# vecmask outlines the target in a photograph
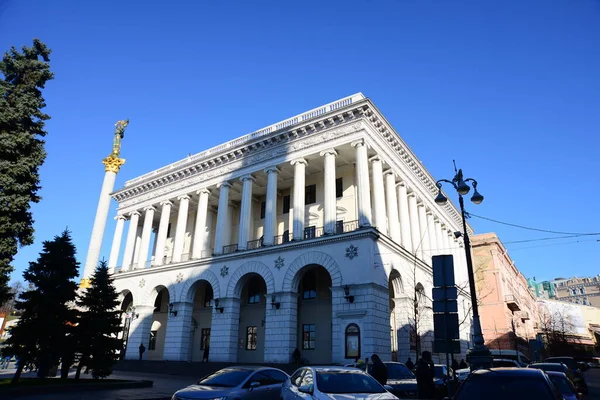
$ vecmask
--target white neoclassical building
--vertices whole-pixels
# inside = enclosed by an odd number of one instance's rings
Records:
[[[122,302],[128,358],[137,358],[140,342],[146,347],[145,359],[201,361],[204,347],[210,345],[210,361],[289,363],[295,347],[309,363],[344,363],[376,353],[383,359],[414,357],[417,339],[422,350],[432,349],[432,315],[430,311],[432,254],[454,254],[457,282],[467,282],[464,249],[453,233],[462,230],[457,209],[450,203],[441,207],[434,202],[437,191],[433,178],[368,97],[356,94],[272,125],[128,181],[124,187],[110,194],[118,203],[116,224],[109,261]],[[470,339],[467,292],[462,289],[459,301],[463,357]],[[101,220],[89,247],[98,253],[104,227]],[[84,279],[91,274],[95,260],[87,264]]]

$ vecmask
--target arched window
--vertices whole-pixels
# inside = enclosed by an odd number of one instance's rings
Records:
[[[352,323],[346,326],[345,333],[345,358],[350,359],[356,359],[361,357],[361,353],[360,351],[361,347],[360,334],[360,327],[356,324]]]
[[[315,299],[316,297],[316,277],[313,271],[309,271],[304,274],[302,281],[302,300]]]
[[[248,285],[248,304],[256,304],[260,303],[260,283],[261,285],[260,279],[262,279],[256,276],[253,276],[250,281]]]
[[[204,306],[205,308],[209,308],[214,297],[212,286],[209,284],[205,284],[204,287]]]

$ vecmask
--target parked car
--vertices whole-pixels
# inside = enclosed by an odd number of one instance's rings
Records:
[[[455,371],[456,373],[457,379],[459,382],[463,382],[469,376],[471,372],[470,368],[462,368],[464,369],[459,369]]]
[[[493,359],[492,363],[492,367],[497,368],[505,367],[508,368],[520,368],[521,366],[517,361],[510,359]]]
[[[389,391],[400,398],[417,398],[418,394],[417,389],[417,383],[415,375],[403,363],[395,362],[384,362],[387,368],[388,374],[387,386],[391,388]],[[369,364],[367,369],[367,364],[363,363],[359,363],[357,364],[349,364],[345,366],[358,368],[370,374],[372,373],[373,364]]]
[[[540,369],[546,372],[552,371],[553,372],[560,372],[565,374],[570,380],[574,380],[574,375],[573,371],[569,369],[566,365],[562,363],[557,363],[546,362],[542,363],[534,363],[529,365],[528,368]]]
[[[284,400],[303,400],[308,398],[318,400],[344,399],[367,400],[392,400],[397,398],[367,373],[357,368],[336,366],[324,366],[322,367],[303,367],[297,370],[284,384],[282,388],[280,398]]]
[[[587,384],[585,380],[583,372],[577,362],[573,357],[562,356],[560,357],[550,357],[545,359],[544,362],[549,363],[562,363],[566,365],[572,372],[575,377],[571,377],[568,375],[575,385],[580,390],[586,395],[588,394]]]
[[[481,399],[490,400],[529,400],[533,399],[538,400],[562,400],[563,398],[558,390],[552,383],[547,375],[540,370],[535,369],[515,368],[493,368],[489,369],[482,369],[472,372],[459,388],[453,400],[477,400]]]
[[[524,353],[514,350],[494,349],[490,349],[490,353],[491,353],[494,359],[508,359],[515,360],[523,368],[532,362],[523,354]]]
[[[575,386],[569,378],[564,373],[560,372],[549,371],[545,373],[549,376],[549,377],[552,382],[562,394],[564,400],[577,400],[581,398],[581,393],[578,392]]]
[[[279,400],[282,386],[285,382],[289,380],[289,376],[284,372],[276,368],[243,366],[225,368],[215,372],[207,376],[200,380],[195,384],[179,390],[172,396],[172,400],[205,399],[213,399],[230,398],[254,400]]]

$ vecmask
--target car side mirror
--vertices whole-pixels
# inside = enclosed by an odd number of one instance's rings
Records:
[[[250,390],[254,389],[255,388],[260,386],[260,382],[256,381],[252,381],[249,386]]]
[[[312,394],[313,392],[313,386],[311,385],[302,385],[304,386],[300,386],[298,389],[300,392],[308,394]]]

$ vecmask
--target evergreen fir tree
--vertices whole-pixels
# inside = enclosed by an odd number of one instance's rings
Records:
[[[8,285],[13,268],[11,264],[19,247],[33,243],[33,219],[30,210],[30,204],[39,202],[40,198],[37,194],[39,188],[39,168],[45,160],[44,142],[41,138],[45,136],[44,121],[51,117],[41,111],[46,105],[41,91],[47,82],[53,78],[49,65],[50,50],[39,39],[34,39],[32,48],[24,46],[20,52],[14,46],[6,53],[0,63],[0,305],[12,298]]]
[[[77,313],[70,305],[75,301],[77,286],[73,279],[78,275],[79,264],[75,258],[76,250],[68,230],[65,230],[61,235],[43,243],[43,249],[36,262],[30,262],[28,269],[23,274],[26,281],[30,283],[30,289],[22,293],[16,304],[16,309],[22,312],[19,322],[12,328],[10,337],[7,341],[9,352],[17,356],[20,361],[13,383],[17,382],[25,364],[35,360],[38,364],[38,377],[47,377],[51,368],[57,365],[62,356],[63,349],[67,348],[69,328],[75,323]]]
[[[77,327],[76,333],[78,344],[78,349],[81,355],[81,365],[85,365],[87,370],[91,370],[93,378],[103,378],[109,376],[112,372],[112,368],[118,360],[117,351],[122,350],[122,340],[117,338],[118,333],[122,330],[120,317],[121,313],[117,308],[119,304],[117,292],[113,284],[113,279],[109,274],[106,261],[102,260],[91,278],[91,287],[85,290],[83,296],[78,299],[77,304],[82,310]],[[80,365],[77,376],[79,375]]]

